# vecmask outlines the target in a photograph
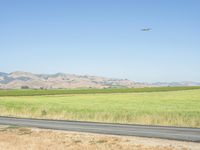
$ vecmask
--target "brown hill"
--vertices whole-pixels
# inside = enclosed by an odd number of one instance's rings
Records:
[[[39,88],[43,89],[60,88],[104,88],[133,87],[141,87],[145,86],[145,85],[141,83],[137,83],[126,79],[117,79],[101,77],[96,76],[82,75],[66,74],[62,73],[52,74],[35,74],[27,72],[18,71],[7,74],[8,73],[0,73],[0,88],[3,89],[17,89],[24,88],[39,89]]]

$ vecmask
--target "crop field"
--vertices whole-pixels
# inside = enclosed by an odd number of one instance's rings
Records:
[[[144,88],[143,91],[132,92],[121,92],[117,93],[113,92],[101,93],[96,92],[92,93],[91,91],[86,94],[82,93],[63,93],[64,90],[60,93],[49,95],[42,95],[40,90],[39,96],[23,96],[35,90],[28,90],[22,95],[23,91],[17,90],[8,92],[7,97],[4,90],[0,92],[0,116],[10,116],[38,118],[59,119],[91,121],[103,122],[122,123],[134,123],[138,124],[161,125],[179,126],[196,127],[200,127],[200,89],[173,89],[168,88],[168,92],[164,87],[165,90],[156,90],[160,92],[155,92],[155,88]],[[144,89],[150,89],[153,91],[144,91]],[[15,92],[18,96],[11,95]],[[49,90],[44,90],[45,92],[49,92]],[[74,90],[68,90],[71,91],[78,91]],[[31,95],[37,95],[35,93]]]
[[[137,88],[117,88],[99,89],[56,89],[40,90],[36,89],[38,90],[31,89],[27,90],[0,90],[0,96],[30,96],[47,95],[51,95],[70,94],[89,94],[108,93],[130,93],[149,92],[158,92],[171,91],[190,90],[196,89],[200,89],[200,86],[191,86],[189,87],[155,87]]]

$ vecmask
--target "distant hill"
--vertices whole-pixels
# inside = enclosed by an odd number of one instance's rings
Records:
[[[136,83],[132,81],[125,79],[117,79],[101,77],[85,75],[63,74],[65,73],[49,74],[34,74],[27,72],[18,71],[7,74],[9,73],[4,73],[0,72],[0,89],[18,89],[22,88],[41,89],[45,89],[72,88],[111,88],[132,87],[143,87],[144,85],[140,83]]]
[[[152,85],[157,86],[200,86],[200,82],[185,81],[183,82],[160,82],[152,83]]]
[[[142,87],[146,87],[167,86],[200,86],[200,83],[194,82],[178,82],[166,83],[162,82],[152,83],[145,83],[135,82],[130,80],[124,79],[118,79],[102,77],[86,75],[64,74],[65,73],[49,74],[35,74],[27,72],[18,71],[10,73],[6,73],[0,72],[0,89],[29,89],[27,88],[34,89],[49,89],[70,88],[70,89],[77,88],[127,88]]]

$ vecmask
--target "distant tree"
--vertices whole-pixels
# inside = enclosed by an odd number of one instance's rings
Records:
[[[29,86],[28,86],[24,85],[26,86],[21,86],[21,89],[29,89]]]

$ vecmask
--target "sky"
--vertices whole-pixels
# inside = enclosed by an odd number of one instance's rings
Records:
[[[200,0],[156,0],[152,1],[148,0],[52,0],[35,0],[31,1],[23,0],[0,0],[0,72],[26,71],[34,73],[55,73],[59,72],[86,75],[93,75],[118,78],[125,78],[140,82],[153,82],[192,81],[200,82]],[[147,32],[140,31],[143,28],[152,28],[152,30]]]

